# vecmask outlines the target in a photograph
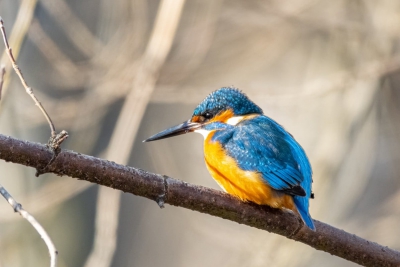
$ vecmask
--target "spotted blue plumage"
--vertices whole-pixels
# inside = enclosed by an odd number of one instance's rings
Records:
[[[204,114],[204,112],[209,112],[214,115],[218,114],[222,110],[232,109],[237,116],[254,113],[259,114],[263,112],[261,108],[248,99],[246,95],[245,95],[239,90],[235,88],[229,87],[224,87],[210,94],[198,105],[194,111],[193,116],[199,116]]]

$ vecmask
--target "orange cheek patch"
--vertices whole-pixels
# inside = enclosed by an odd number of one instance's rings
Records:
[[[210,122],[220,122],[227,123],[227,120],[233,117],[234,115],[232,108],[227,110],[217,115],[212,119],[211,118]]]
[[[200,122],[201,118],[200,120],[200,116],[193,116],[191,119],[192,122]]]

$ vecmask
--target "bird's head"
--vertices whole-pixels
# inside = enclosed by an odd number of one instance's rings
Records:
[[[262,109],[253,102],[242,92],[235,88],[227,87],[223,87],[211,93],[196,107],[191,118],[179,125],[172,127],[152,136],[144,141],[145,142],[154,141],[195,131],[203,134],[210,131],[215,130],[222,129],[236,124],[243,119],[244,116],[252,114],[262,114]]]

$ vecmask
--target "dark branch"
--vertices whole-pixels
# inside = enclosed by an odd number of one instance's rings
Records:
[[[67,175],[75,178],[110,187],[154,200],[160,205],[165,203],[198,211],[285,236],[289,238],[309,245],[314,248],[366,266],[400,266],[400,252],[382,246],[315,220],[317,231],[313,232],[306,227],[299,229],[302,225],[296,216],[279,210],[255,205],[242,202],[235,198],[222,192],[199,186],[192,185],[169,177],[151,173],[138,169],[117,164],[112,162],[66,150],[62,150],[52,164],[46,167],[46,171],[60,175]],[[0,135],[0,159],[39,169],[43,169],[54,155],[45,145],[24,141]]]

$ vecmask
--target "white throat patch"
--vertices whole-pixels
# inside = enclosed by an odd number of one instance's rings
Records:
[[[206,139],[208,135],[209,135],[211,131],[206,130],[202,129],[197,129],[199,130],[195,130],[194,132],[199,133],[203,135],[204,139]]]
[[[236,117],[229,118],[226,122],[226,123],[234,126],[238,124],[238,123],[244,119],[244,116],[234,116]]]

